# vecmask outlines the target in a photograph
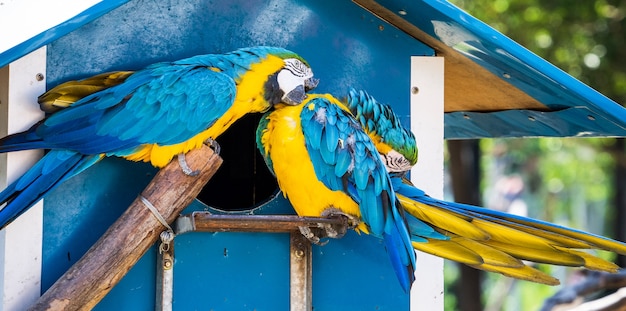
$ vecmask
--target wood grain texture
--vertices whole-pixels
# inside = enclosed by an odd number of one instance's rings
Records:
[[[468,57],[460,53],[452,47],[432,36],[375,1],[371,0],[353,0],[356,4],[409,35],[434,49],[437,56],[443,56],[445,60],[444,71],[444,95],[445,103],[444,112],[471,111],[495,111],[517,109],[524,109],[549,111],[548,107],[508,82],[508,76],[513,73],[503,73],[499,76],[482,67]]]

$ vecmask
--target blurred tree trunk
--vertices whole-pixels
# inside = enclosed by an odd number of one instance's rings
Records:
[[[622,138],[617,138],[615,143],[612,147],[611,153],[613,154],[615,160],[614,181],[614,205],[616,212],[615,217],[612,217],[613,221],[614,235],[615,238],[621,241],[626,241],[626,226],[624,225],[626,222],[626,139]],[[621,267],[626,267],[626,256],[618,256],[616,263]]]
[[[448,140],[447,143],[450,159],[449,163],[453,193],[456,202],[475,205],[481,205],[480,178],[480,155],[479,140]],[[456,284],[452,287],[458,300],[457,306],[460,311],[479,311],[483,310],[481,298],[481,284],[482,272],[478,270],[465,265],[460,265],[460,277]]]

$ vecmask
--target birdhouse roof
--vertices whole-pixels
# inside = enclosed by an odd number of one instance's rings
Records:
[[[354,0],[354,10],[364,9],[407,35],[403,40],[416,40],[432,48],[436,55],[445,57],[445,137],[450,139],[501,137],[553,136],[557,137],[580,136],[626,136],[626,109],[523,47],[497,31],[451,4],[442,0],[407,1],[403,0]],[[44,14],[40,17],[32,16],[33,10],[28,8],[29,1],[8,2],[0,15],[0,20],[11,21],[11,27],[1,27],[3,41],[0,45],[0,68],[38,48],[48,44],[127,2],[113,0],[97,2],[48,1],[68,8],[61,13]],[[3,18],[3,14],[29,16],[33,18]]]

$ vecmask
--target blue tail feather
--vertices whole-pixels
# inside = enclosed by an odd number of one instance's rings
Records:
[[[7,204],[0,211],[0,229],[5,227],[45,196],[50,191],[64,181],[82,171],[99,160],[101,156],[86,156],[81,154],[68,151],[57,151],[53,150],[48,153],[41,159],[21,177],[6,188],[0,194],[0,204]]]
[[[15,151],[37,149],[42,149],[46,148],[45,144],[37,134],[36,134],[34,129],[40,124],[37,123],[27,131],[6,136],[0,139],[0,153],[3,153]]]
[[[387,252],[389,255],[395,272],[404,291],[408,293],[415,279],[414,273],[416,262],[415,252],[412,247],[411,240],[408,234],[407,225],[405,221],[396,209],[393,209],[386,222],[383,238]],[[398,206],[401,203],[397,202]]]

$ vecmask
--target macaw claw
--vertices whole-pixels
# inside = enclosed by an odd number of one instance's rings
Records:
[[[197,176],[200,172],[200,170],[192,170],[189,166],[185,158],[185,154],[184,153],[180,153],[177,157],[178,157],[178,161],[183,173],[189,176]]]
[[[319,228],[312,228],[304,226],[300,227],[299,228],[299,229],[302,235],[306,238],[313,244],[317,245],[322,246],[328,243],[328,241],[322,241],[323,236],[322,236],[324,232]]]
[[[214,153],[215,154],[219,155],[221,150],[221,148],[218,142],[215,140],[211,138],[209,138],[205,141],[205,145],[206,144],[213,149]]]
[[[322,241],[322,239],[327,238],[333,238],[335,239],[343,237],[346,233],[349,227],[350,220],[349,217],[343,214],[330,214],[329,217],[340,217],[343,221],[339,224],[319,223],[317,227],[299,227],[301,233],[312,243],[317,245],[322,246],[328,243],[328,241]]]

